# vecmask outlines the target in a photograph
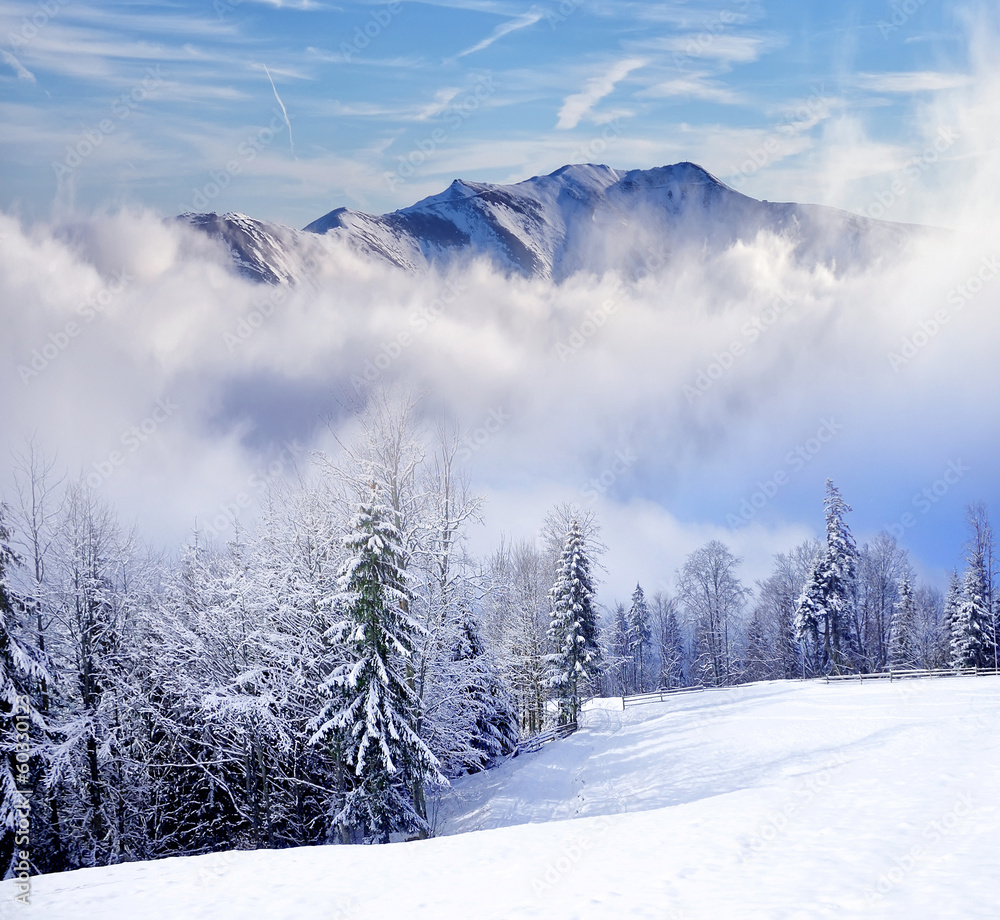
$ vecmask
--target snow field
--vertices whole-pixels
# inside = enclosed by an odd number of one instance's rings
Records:
[[[684,694],[622,711],[620,700],[594,701],[576,734],[482,774],[461,779],[434,802],[438,838],[376,847],[313,847],[294,850],[225,853],[85,870],[32,879],[31,907],[14,904],[12,882],[0,886],[0,917],[88,920],[92,918],[296,918],[300,920],[467,920],[646,918],[658,920],[836,918],[997,918],[1000,914],[1000,679],[986,677],[861,683],[766,683],[728,690]]]

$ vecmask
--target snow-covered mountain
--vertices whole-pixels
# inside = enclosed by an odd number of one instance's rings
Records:
[[[291,254],[300,247],[299,233],[288,228],[256,220],[240,213],[229,213],[220,216],[214,213],[184,213],[178,218],[201,230],[210,236],[223,242],[230,250],[236,270],[255,281],[271,283],[286,283],[294,280],[296,272]]]
[[[289,250],[302,246],[307,236],[317,234],[341,239],[358,252],[411,272],[483,255],[505,271],[560,281],[580,271],[598,274],[614,269],[636,277],[672,258],[720,250],[766,231],[789,240],[799,261],[839,268],[866,265],[877,256],[897,250],[917,228],[873,220],[829,207],[759,201],[730,188],[697,165],[686,162],[654,169],[622,171],[601,165],[573,165],[508,186],[455,180],[445,191],[406,208],[378,216],[340,207],[306,226],[303,233],[252,220],[244,215],[183,215],[185,219],[229,244],[240,272],[262,280],[275,281],[289,274]]]

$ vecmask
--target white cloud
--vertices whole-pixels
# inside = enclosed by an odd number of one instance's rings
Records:
[[[598,102],[612,93],[619,82],[627,77],[631,72],[644,66],[648,62],[641,58],[626,58],[616,63],[604,73],[589,79],[581,92],[566,97],[560,109],[556,129],[567,130],[575,128],[584,117],[588,115]]]
[[[516,18],[498,25],[489,36],[476,44],[460,52],[456,57],[460,58],[484,50],[501,38],[515,31],[526,28],[538,22],[543,17],[540,12],[532,10]]]
[[[5,63],[7,63],[15,72],[19,80],[35,83],[37,78],[26,68],[22,64],[14,55],[5,50],[0,50],[0,55]]]
[[[978,457],[985,483],[996,436],[948,406],[960,404],[968,376],[955,370],[975,366],[977,391],[994,394],[1000,386],[1000,367],[989,359],[1000,315],[988,309],[965,310],[896,376],[885,356],[947,302],[948,291],[980,265],[967,236],[859,276],[796,265],[789,244],[771,237],[748,241],[716,256],[685,256],[657,277],[628,291],[613,277],[580,279],[556,286],[471,266],[454,277],[469,292],[387,363],[382,378],[412,381],[474,430],[498,406],[510,420],[474,453],[473,484],[498,498],[487,511],[486,549],[501,529],[529,534],[540,525],[547,501],[588,502],[588,484],[602,482],[598,508],[610,549],[608,591],[625,591],[637,577],[652,589],[702,540],[720,536],[747,559],[747,577],[766,572],[769,555],[802,538],[803,500],[814,525],[821,525],[822,482],[832,474],[850,499],[867,475],[888,470],[915,493],[951,458]],[[156,538],[182,539],[195,520],[208,520],[262,462],[243,434],[263,443],[283,428],[288,404],[307,421],[330,410],[331,395],[405,332],[415,336],[412,316],[441,295],[442,278],[405,276],[334,250],[316,283],[287,289],[280,304],[234,349],[224,341],[270,292],[230,275],[206,239],[146,214],[76,219],[72,226],[24,228],[0,215],[5,244],[0,254],[0,357],[10,398],[0,406],[0,429],[11,432],[35,429],[74,469],[90,473],[162,396],[181,407],[100,489]],[[844,423],[844,432],[800,471],[784,459],[829,415]],[[791,477],[748,527],[727,531],[726,518],[778,471]],[[747,345],[739,360],[691,405],[681,390],[735,341]],[[135,279],[93,322],[80,321],[79,303],[120,269]],[[619,306],[566,361],[554,349],[611,298]],[[795,305],[753,343],[741,329],[775,303],[775,290],[787,291]],[[44,348],[52,357],[36,378],[21,381],[18,368]],[[867,517],[875,528],[901,514],[890,496]],[[628,450],[636,461],[603,487],[618,450]],[[82,330],[56,352],[52,346],[72,319]],[[306,448],[316,445],[307,425],[294,432]],[[930,429],[940,450],[918,449]],[[996,298],[991,289],[981,295],[984,308]]]
[[[739,95],[720,82],[700,74],[693,74],[676,78],[656,84],[643,91],[641,95],[660,98],[677,97],[685,97],[725,104],[739,104],[742,100]]]
[[[437,116],[446,110],[453,100],[459,93],[461,89],[454,87],[448,87],[437,91],[432,102],[420,108],[415,117],[417,121],[426,121]]]
[[[727,64],[734,63],[749,63],[757,60],[765,46],[765,40],[759,37],[724,34],[706,32],[675,36],[661,40],[656,43],[658,48],[673,53],[680,58],[684,57],[716,60]]]
[[[930,92],[961,88],[972,84],[974,78],[963,74],[923,71],[919,72],[902,72],[875,74],[863,73],[858,75],[857,83],[861,88],[884,93],[903,93]]]
[[[339,9],[339,7],[331,7],[325,4],[316,2],[313,0],[246,0],[246,2],[255,2],[281,9],[288,9],[302,11],[314,11],[324,9]]]

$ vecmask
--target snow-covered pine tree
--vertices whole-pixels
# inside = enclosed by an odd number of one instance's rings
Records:
[[[429,832],[428,824],[414,805],[414,788],[428,779],[443,781],[436,759],[415,731],[416,701],[409,674],[416,632],[420,629],[408,613],[410,600],[406,574],[406,557],[392,511],[374,483],[369,496],[361,501],[344,544],[348,557],[342,568],[334,604],[342,619],[330,629],[330,639],[342,646],[348,662],[337,666],[321,686],[325,701],[313,725],[312,744],[337,746],[353,773],[353,784],[332,820],[335,826],[356,828],[364,838],[387,843],[393,831]]]
[[[633,661],[633,692],[642,693],[645,689],[645,654],[652,636],[649,611],[642,588],[638,583],[631,599],[631,605],[628,612],[628,647]]]
[[[479,626],[470,609],[466,607],[461,611],[452,657],[459,695],[457,699],[467,726],[468,745],[461,768],[469,772],[476,772],[514,751],[520,737],[517,705],[494,658],[487,649],[482,639]]]
[[[915,667],[919,654],[916,617],[916,603],[909,577],[904,575],[899,588],[899,599],[893,611],[890,638],[889,664],[891,669],[911,669]]]
[[[958,613],[962,598],[961,584],[957,570],[953,570],[950,575],[948,591],[945,598],[940,632],[938,637],[937,656],[939,666],[946,667],[956,667],[953,648],[957,632]]]
[[[558,565],[556,578],[550,593],[552,616],[548,634],[555,651],[548,656],[549,674],[547,684],[558,703],[560,724],[576,723],[582,695],[590,679],[597,675],[600,663],[591,564],[585,547],[583,534],[577,520],[572,520]]]
[[[814,673],[823,671],[825,663],[820,628],[825,616],[825,555],[816,564],[800,596],[794,617],[795,638],[804,645],[803,663]]]
[[[854,638],[851,632],[852,612],[855,594],[858,550],[850,529],[844,520],[844,514],[853,510],[842,498],[836,486],[828,479],[826,485],[827,494],[825,499],[827,551],[826,582],[826,595],[825,599],[827,627],[826,634],[827,652],[835,671],[840,671],[849,661]]]
[[[955,616],[952,643],[952,663],[954,667],[992,667],[991,632],[990,614],[988,608],[982,553],[974,552],[965,573],[963,591]]]
[[[820,669],[840,673],[850,662],[856,641],[851,626],[855,601],[858,551],[852,534],[844,519],[845,513],[851,510],[829,478],[826,483],[825,513],[826,523],[826,544],[824,552],[801,596],[795,618],[796,635],[810,643],[814,653],[814,665]]]
[[[36,691],[41,683],[49,679],[42,655],[22,642],[18,636],[16,600],[11,584],[12,569],[20,562],[10,545],[10,533],[5,522],[6,507],[0,502],[0,835],[0,868],[4,879],[12,876],[19,849],[30,851],[30,837],[20,821],[29,818],[33,803],[28,783],[29,777],[36,780],[31,751],[46,728],[37,706]]]

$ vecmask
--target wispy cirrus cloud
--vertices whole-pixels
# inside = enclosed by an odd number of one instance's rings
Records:
[[[0,55],[1,59],[12,68],[16,74],[19,80],[35,83],[36,77],[18,60],[16,56],[5,50],[1,50]]]
[[[381,119],[387,122],[399,122],[418,123],[430,121],[448,110],[461,91],[458,87],[446,87],[436,91],[430,102],[398,105],[357,101],[347,102],[332,100],[318,104],[314,103],[309,106],[309,113],[315,117],[348,117]]]
[[[338,7],[316,2],[316,0],[240,0],[240,2],[254,2],[280,9],[288,9],[302,11],[313,11],[329,9],[340,9]]]
[[[886,93],[901,93],[930,92],[955,89],[971,85],[973,78],[966,74],[925,71],[916,71],[914,72],[895,72],[878,74],[862,73],[857,76],[856,82],[861,88]]]
[[[484,50],[503,37],[515,31],[526,28],[540,21],[542,17],[542,13],[536,10],[532,10],[520,16],[498,25],[489,36],[476,44],[458,53],[455,58],[460,58]]]
[[[650,44],[658,49],[685,57],[714,60],[724,64],[749,63],[757,60],[763,52],[774,45],[773,41],[757,36],[727,34],[693,33],[658,39]]]
[[[562,130],[574,129],[584,117],[588,115],[596,104],[613,92],[617,84],[627,77],[630,73],[644,66],[648,62],[643,58],[630,57],[617,62],[605,72],[589,79],[581,92],[566,97],[559,112],[556,128]]]
[[[364,56],[348,55],[339,51],[333,52],[310,46],[305,49],[309,60],[322,63],[341,64],[349,64],[353,66],[364,66],[376,68],[389,68],[414,69],[423,65],[423,59],[417,55],[403,57],[383,58],[372,58]]]
[[[642,91],[641,95],[654,98],[684,97],[723,104],[736,105],[743,101],[740,95],[719,81],[702,74],[690,74],[659,83]]]

